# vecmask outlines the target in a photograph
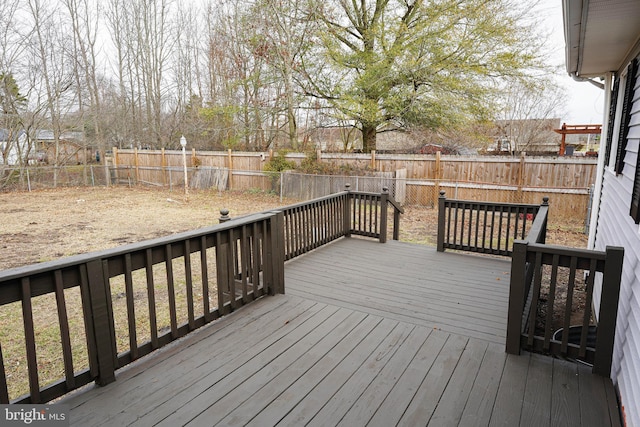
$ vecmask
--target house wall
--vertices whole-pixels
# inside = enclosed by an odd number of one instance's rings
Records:
[[[612,379],[618,386],[628,426],[640,426],[640,228],[629,214],[635,173],[640,151],[640,79],[635,75],[635,90],[630,128],[627,138],[627,149],[624,161],[625,165],[621,174],[616,175],[613,169],[606,165],[603,181],[602,196],[595,240],[595,249],[604,250],[607,245],[624,247],[625,251],[618,315],[612,372]],[[600,296],[599,291],[594,298],[595,306],[599,306]],[[612,150],[612,161],[615,161],[615,151]]]

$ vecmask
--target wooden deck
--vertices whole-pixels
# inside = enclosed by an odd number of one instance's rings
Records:
[[[385,244],[352,238],[340,240],[286,264],[286,295],[268,296],[195,332],[120,371],[114,384],[79,391],[61,401],[71,407],[71,425],[262,426],[338,425],[351,426],[480,425],[591,426],[619,425],[612,382],[591,374],[588,367],[536,355],[511,356],[504,353],[509,262],[492,258],[436,252],[434,248],[393,242]]]

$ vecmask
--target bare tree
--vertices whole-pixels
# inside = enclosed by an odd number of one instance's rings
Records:
[[[264,124],[267,120],[264,115],[270,105],[267,91],[274,87],[265,84],[264,71],[264,59],[260,54],[260,46],[252,36],[253,17],[246,14],[246,4],[238,3],[231,3],[217,9],[209,8],[208,13],[209,44],[208,55],[209,92],[206,97],[208,105],[203,112],[208,117],[220,144],[230,148],[242,143],[247,148],[264,146],[265,134]]]
[[[97,54],[96,45],[99,23],[100,8],[99,3],[95,3],[88,0],[62,0],[69,17],[73,43],[72,50],[69,54],[72,59],[77,96],[77,112],[76,116],[79,122],[75,127],[80,129],[84,138],[80,141],[84,152],[82,158],[85,165],[90,157],[89,150],[93,153],[93,148],[97,147],[101,154],[100,158],[105,161],[106,148],[101,120],[102,114],[100,94],[97,77]],[[91,126],[85,125],[85,114],[89,115],[88,119]],[[86,167],[83,171],[85,183],[87,179]]]
[[[303,57],[310,49],[313,35],[318,29],[318,22],[308,18],[307,2],[299,0],[258,0],[253,6],[253,14],[258,18],[253,21],[255,26],[254,37],[260,44],[260,50],[259,54],[263,56],[271,74],[279,77],[283,84],[282,95],[277,101],[285,115],[288,142],[293,149],[298,149],[298,112],[302,100],[298,94],[302,93],[297,83],[299,79],[299,65]]]
[[[171,19],[173,10],[171,0],[137,0],[133,1],[117,0],[110,0],[106,13],[108,25],[117,54],[115,65],[120,91],[122,120],[130,123],[127,134],[118,137],[120,144],[137,146],[146,145],[165,147],[169,142],[169,136],[165,130],[164,113],[173,89],[168,83],[166,76],[174,46],[175,27]]]
[[[205,56],[207,43],[204,28],[203,11],[200,5],[181,3],[176,12],[176,25],[175,46],[171,69],[172,84],[174,89],[172,105],[167,109],[167,124],[171,127],[169,134],[173,140],[178,141],[180,135],[185,135],[191,146],[198,148],[206,147],[206,139],[200,125],[201,121],[199,115],[201,109],[204,92],[205,71],[206,65],[203,60]]]
[[[556,135],[552,132],[553,126],[559,126],[558,118],[562,117],[566,103],[566,93],[549,77],[538,77],[537,79],[528,81],[518,80],[510,81],[505,89],[500,92],[502,96],[500,100],[502,107],[499,112],[497,124],[501,134],[497,136],[509,140],[511,154],[528,151],[531,147],[549,142]],[[556,119],[555,123],[552,119]]]
[[[21,66],[20,62],[20,53],[23,46],[16,26],[19,0],[8,0],[0,4],[0,143],[0,164],[5,164],[17,162],[20,166],[27,160],[24,151],[29,149],[29,145],[20,144],[19,139],[22,127],[21,123],[22,119],[21,115],[26,107],[26,98],[20,89],[15,74]]]
[[[43,86],[39,92],[45,95],[38,98],[43,101],[49,116],[53,136],[54,152],[53,160],[54,170],[54,180],[53,185],[57,187],[58,177],[58,167],[61,161],[60,140],[62,129],[62,114],[68,111],[72,103],[68,96],[73,83],[73,79],[65,52],[67,40],[63,32],[63,19],[54,6],[44,0],[28,0],[26,7],[30,17],[33,30],[28,47],[30,51],[32,65],[29,71],[33,76],[37,75],[41,80]]]

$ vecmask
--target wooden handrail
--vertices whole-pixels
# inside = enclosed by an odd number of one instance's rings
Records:
[[[218,225],[105,250],[0,272],[0,305],[19,303],[23,305],[30,392],[24,396],[10,399],[3,353],[0,346],[0,403],[34,403],[47,402],[93,381],[102,386],[114,381],[118,369],[205,324],[265,294],[285,293],[284,262],[343,236],[360,235],[386,240],[386,219],[388,203],[394,208],[394,238],[397,238],[401,208],[387,193],[352,192],[347,191],[274,210],[232,219],[224,211]],[[62,340],[65,371],[64,378],[50,385],[42,387],[39,380],[31,299],[48,294],[56,296]],[[64,289],[80,289],[89,366],[78,369],[73,362]],[[123,278],[128,323],[125,332],[128,349],[118,352],[111,281],[118,276]],[[165,266],[170,324],[161,336],[158,329],[155,291],[161,285],[154,280],[154,266]],[[139,343],[136,320],[141,314],[134,302],[138,281],[143,282],[148,302],[149,341]],[[178,319],[175,294],[179,291],[187,295],[187,319]],[[183,259],[184,282],[177,279],[173,260]],[[195,286],[202,286],[202,307],[196,310],[194,296]],[[209,307],[210,292],[217,292],[218,307]],[[192,256],[199,254],[199,272],[192,262]],[[215,276],[216,282],[215,290],[208,287]],[[145,279],[133,279],[137,272]]]
[[[37,403],[46,402],[93,381],[101,385],[115,381],[116,370],[203,325],[265,294],[284,293],[283,212],[271,212],[253,215],[214,226],[106,250],[0,272],[0,305],[21,303],[23,308],[29,384],[30,391],[27,395],[11,399],[13,403]],[[43,387],[40,383],[35,342],[33,298],[48,294],[55,295],[62,341],[62,353],[64,361],[64,379]],[[83,311],[89,369],[74,366],[71,353],[69,318],[64,289],[79,289]],[[128,350],[117,352],[111,283],[114,277],[124,277],[128,319],[126,337]],[[154,295],[160,283],[154,283],[153,268],[157,265],[164,265],[169,296],[168,309],[171,319],[170,329],[158,337]],[[149,304],[148,314],[134,304],[134,273],[139,271],[145,277],[137,283],[145,288]],[[179,287],[185,291],[188,316],[182,325],[178,323],[174,293]],[[9,403],[10,399],[3,355],[0,347],[0,403]],[[145,315],[149,317],[150,341],[138,343],[136,318]],[[209,270],[216,268],[218,302],[217,307],[209,308]],[[194,298],[194,273],[200,274],[203,300],[197,314]],[[183,258],[185,283],[178,281],[173,267],[175,259]],[[200,254],[199,272],[191,263],[192,254]],[[215,261],[207,260],[207,252],[215,251]]]
[[[510,284],[506,352],[519,355],[522,348],[534,351],[577,359],[593,365],[593,372],[605,376],[610,374],[614,340],[624,249],[620,247],[607,247],[606,252],[549,245],[521,240],[514,243]],[[586,272],[584,313],[580,324],[581,330],[579,344],[569,342],[574,293],[578,286],[577,280],[580,269]],[[593,293],[597,282],[602,285],[595,346],[588,345],[589,326],[591,326]],[[566,297],[562,301],[556,290],[558,283],[558,269],[567,269],[568,276]],[[540,293],[544,284],[548,289],[546,316],[540,317]],[[556,326],[553,322],[553,307],[559,303],[563,309],[563,324]],[[553,330],[558,326],[562,326],[562,336],[560,340],[552,338]],[[543,266],[549,266],[551,270],[550,276],[543,274]],[[539,332],[540,324],[544,324],[544,330]]]
[[[546,210],[543,218],[539,218],[539,211],[548,205],[548,198],[544,197],[542,205],[486,202],[446,199],[445,192],[441,190],[438,202],[438,227],[437,250],[441,252],[450,249],[506,256],[511,256],[513,241],[518,238],[522,239],[533,230],[537,234],[541,234],[543,240],[546,233]]]
[[[526,240],[532,243],[545,243],[546,239],[547,224],[548,220],[549,198],[547,197],[543,197],[543,202],[537,211],[530,229],[525,240]]]

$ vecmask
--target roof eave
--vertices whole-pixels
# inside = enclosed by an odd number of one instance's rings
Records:
[[[579,63],[582,47],[581,38],[582,32],[583,6],[583,2],[577,2],[570,0],[563,0],[562,4],[563,10],[564,37],[565,39],[565,59],[566,69],[569,75],[574,76],[578,76],[579,67]]]

